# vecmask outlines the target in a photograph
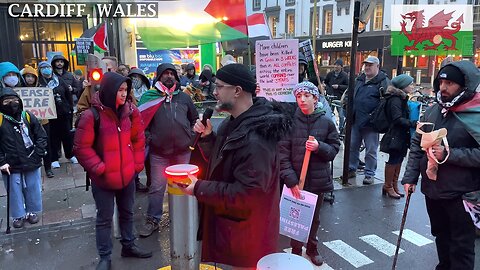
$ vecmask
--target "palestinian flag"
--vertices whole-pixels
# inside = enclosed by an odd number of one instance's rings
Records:
[[[94,43],[94,48],[96,52],[103,53],[107,51],[108,51],[107,38],[107,26],[105,22],[102,22],[101,24],[88,29],[84,31],[80,37],[83,38],[92,38],[92,39]]]
[[[156,112],[166,98],[166,96],[162,95],[161,92],[154,89],[153,89],[146,91],[142,96],[138,104],[138,108],[141,113],[144,124],[144,127],[148,127]]]
[[[179,0],[177,1],[168,1],[158,2],[159,6],[159,15],[158,19],[137,19],[136,26],[138,32],[145,47],[151,51],[175,48],[182,48],[202,44],[238,39],[247,37],[247,33],[246,12],[244,0]]]
[[[472,7],[468,5],[392,5],[391,34],[392,41],[391,46],[391,54],[396,56],[411,55],[454,55],[473,56],[473,20]]]

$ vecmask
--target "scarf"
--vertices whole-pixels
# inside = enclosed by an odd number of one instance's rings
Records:
[[[59,86],[59,82],[58,77],[54,74],[53,74],[50,80],[49,82],[48,80],[47,87],[48,87],[52,89],[53,89]]]
[[[14,130],[22,135],[22,137],[24,144],[25,148],[28,149],[34,145],[33,142],[30,137],[29,132],[28,126],[25,123],[23,119],[24,117],[21,117],[19,121],[8,115],[4,114],[4,117],[11,122],[15,124],[14,126]],[[22,116],[24,115],[24,112],[22,112]]]
[[[155,84],[155,88],[166,96],[166,100],[165,100],[167,103],[171,101],[171,96],[172,96],[177,93],[174,93],[177,92],[178,94],[178,90],[176,91],[177,83],[175,82],[173,86],[170,88],[169,88],[159,81],[158,80]]]

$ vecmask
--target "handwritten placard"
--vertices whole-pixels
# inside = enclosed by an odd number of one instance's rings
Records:
[[[19,87],[14,89],[20,97],[22,101],[24,110],[27,110],[35,115],[39,119],[56,119],[57,117],[55,104],[52,89],[45,87]]]
[[[260,87],[260,92],[256,95],[265,97],[268,99],[273,100],[291,102],[295,102],[295,98],[292,94],[293,87],[298,83],[298,51],[299,49],[298,40],[294,39],[290,40],[264,40],[256,42],[256,71],[257,81]]]

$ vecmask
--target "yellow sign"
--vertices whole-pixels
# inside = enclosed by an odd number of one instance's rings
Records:
[[[204,264],[200,264],[199,269],[200,270],[222,270],[221,268],[209,265]],[[160,268],[157,270],[171,270],[171,266],[167,266],[165,267]]]

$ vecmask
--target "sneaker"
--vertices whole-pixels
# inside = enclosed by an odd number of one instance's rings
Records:
[[[54,174],[52,170],[46,170],[46,176],[49,178],[53,178],[54,176]]]
[[[73,164],[78,164],[78,161],[74,155],[73,157],[68,160]]]
[[[34,224],[38,223],[40,219],[36,213],[28,213],[27,216],[27,220],[30,224]]]
[[[150,236],[153,232],[158,231],[159,227],[159,224],[152,219],[147,217],[147,219],[145,223],[141,229],[140,228],[139,235],[144,238]]]
[[[373,184],[374,180],[373,181],[373,177],[369,176],[365,176],[364,180],[363,181],[363,185],[368,185]]]
[[[359,163],[357,167],[358,170],[362,170],[365,169],[365,164],[366,166],[365,162],[364,162],[360,160],[359,159]]]
[[[55,169],[56,168],[60,168],[60,165],[58,161],[55,161],[51,163],[51,167]]]
[[[24,221],[25,221],[24,217],[20,217],[22,218],[14,218],[13,221],[13,227],[16,228],[22,228],[24,225]]]

